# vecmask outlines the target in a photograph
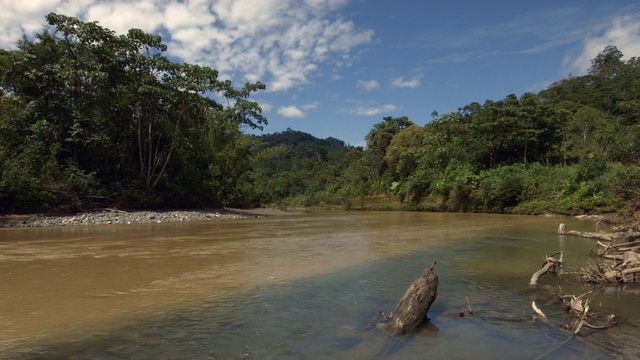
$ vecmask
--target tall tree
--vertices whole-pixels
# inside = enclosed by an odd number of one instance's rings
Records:
[[[387,148],[390,144],[392,139],[399,131],[414,124],[405,116],[402,117],[384,117],[382,122],[375,124],[372,130],[367,135],[365,139],[367,144],[367,152],[369,155],[369,162],[372,168],[372,175],[375,176],[381,175],[387,168],[384,158],[386,153]]]

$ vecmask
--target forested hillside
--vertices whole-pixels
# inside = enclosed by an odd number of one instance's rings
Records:
[[[593,61],[588,75],[560,80],[538,94],[508,95],[502,100],[487,100],[482,104],[475,102],[462,107],[456,112],[441,115],[431,114],[435,118],[424,126],[417,126],[405,117],[384,119],[368,133],[366,151],[352,153],[345,170],[340,178],[340,185],[334,192],[333,203],[353,207],[448,211],[506,212],[536,214],[549,212],[567,214],[613,212],[634,213],[640,205],[640,59],[633,57],[626,61],[615,46],[608,46]],[[301,203],[308,203],[314,191],[307,191]]]
[[[560,80],[541,92],[471,103],[450,114],[431,114],[433,119],[422,127],[405,117],[385,117],[368,132],[365,149],[350,146],[335,138],[322,139],[294,130],[260,136],[246,135],[241,129],[263,127],[267,122],[258,103],[248,98],[265,87],[260,82],[233,87],[230,81],[220,81],[216,69],[171,61],[163,55],[166,48],[159,37],[133,29],[125,35],[63,15],[50,14],[46,19],[50,27],[31,40],[20,40],[17,51],[0,50],[0,212],[75,211],[104,207],[145,208],[225,205],[244,206],[336,206],[351,208],[570,214],[610,212],[634,213],[640,205],[640,58],[625,59],[615,46],[607,47],[593,60],[589,74]]]
[[[328,201],[342,203],[336,196],[339,191],[347,185],[342,177],[346,170],[350,152],[362,152],[349,146],[342,141],[334,138],[318,139],[306,133],[289,129],[283,132],[260,136],[254,148],[253,165],[251,173],[254,197],[253,202],[260,204],[276,204],[296,198],[296,202],[301,206],[312,205]]]

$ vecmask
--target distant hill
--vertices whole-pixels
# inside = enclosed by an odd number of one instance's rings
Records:
[[[307,133],[288,128],[285,131],[261,135],[256,137],[261,140],[266,147],[285,146],[289,147],[293,153],[308,157],[313,157],[317,156],[319,152],[327,154],[335,152],[345,154],[356,148],[348,144],[343,141],[332,137],[321,139]]]

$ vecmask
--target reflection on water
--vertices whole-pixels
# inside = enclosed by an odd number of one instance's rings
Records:
[[[534,290],[528,287],[529,276],[539,267],[543,255],[565,250],[569,267],[586,263],[592,241],[554,235],[560,219],[471,214],[446,214],[387,212],[335,212],[212,223],[33,229],[7,229],[0,232],[0,358],[192,358],[411,358],[428,355],[437,358],[536,358],[546,354],[547,358],[601,358],[638,354],[635,348],[615,349],[636,331],[640,316],[635,296],[619,291],[596,291],[594,303],[604,311],[615,311],[623,317],[623,325],[604,333],[592,332],[589,337],[569,340],[564,331],[533,322],[530,301],[535,299],[549,316],[561,317],[562,310],[551,294],[559,280],[563,287],[578,293],[595,290],[565,279],[543,278],[543,287]],[[391,311],[408,286],[433,259],[439,261],[435,271],[440,277],[439,295],[428,316],[433,320],[416,335],[390,339],[380,327],[378,311]],[[467,308],[467,298],[475,311],[474,316],[458,317],[458,312]],[[591,229],[592,223],[571,221],[568,228]]]

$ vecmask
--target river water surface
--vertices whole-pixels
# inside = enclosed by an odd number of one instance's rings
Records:
[[[467,214],[387,212],[324,212],[216,222],[22,229],[0,229],[0,359],[350,359],[471,358],[478,359],[631,358],[640,356],[640,347],[634,343],[640,321],[639,296],[630,289],[590,287],[569,275],[543,277],[539,288],[528,287],[529,278],[540,266],[544,255],[564,250],[568,273],[588,264],[592,240],[555,235],[559,222],[566,222],[568,229],[594,231],[595,223],[564,218]],[[438,296],[429,313],[430,322],[410,336],[390,337],[385,333],[379,312],[391,312],[409,285],[435,259],[440,280]],[[591,307],[597,311],[619,315],[620,326],[604,331],[585,331],[585,337],[570,338],[565,330],[532,320],[531,300],[560,323],[564,310],[553,294],[559,285],[575,295],[593,290]],[[457,316],[471,305],[473,315]]]

